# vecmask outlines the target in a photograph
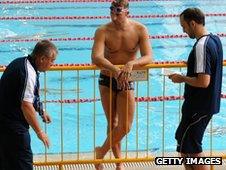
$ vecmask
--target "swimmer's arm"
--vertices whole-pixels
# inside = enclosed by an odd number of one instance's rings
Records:
[[[99,67],[99,68],[108,70],[113,72],[114,73],[118,72],[121,70],[116,66],[115,66],[109,61],[104,57],[105,39],[105,30],[102,28],[100,28],[96,30],[94,38],[94,43],[92,49],[92,63]]]
[[[146,27],[142,26],[143,27],[139,28],[139,38],[140,36],[139,45],[141,57],[135,60],[129,62],[132,62],[134,68],[135,67],[139,67],[149,64],[154,61],[153,60],[152,50],[149,40],[149,36],[148,31]]]

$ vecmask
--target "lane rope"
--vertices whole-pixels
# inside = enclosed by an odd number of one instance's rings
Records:
[[[101,3],[112,2],[112,0],[23,0],[13,1],[8,0],[4,1],[0,1],[0,4],[27,4],[44,3]],[[177,0],[129,0],[129,2],[145,2],[162,1],[179,1]]]
[[[135,101],[138,102],[152,102],[167,101],[182,100],[185,98],[182,96],[158,96],[156,97],[135,97]],[[100,98],[92,99],[88,98],[84,98],[82,99],[73,99],[57,100],[50,100],[44,101],[47,103],[88,103],[100,101]],[[226,94],[221,94],[221,98],[226,98]]]
[[[47,20],[83,20],[88,20],[105,19],[110,19],[110,16],[2,16],[4,17],[0,17],[0,20],[4,21],[11,20]],[[129,18],[137,19],[150,18],[172,18],[179,17],[179,14],[151,14],[147,15],[129,15]],[[205,16],[210,17],[225,17],[226,15],[226,13],[207,13],[209,14],[205,14]]]
[[[94,39],[93,37],[68,37],[64,38],[49,38],[47,39],[54,42],[69,41],[90,41]],[[8,37],[8,39],[4,39],[0,40],[0,43],[10,43],[27,42],[36,42],[42,39],[41,37],[39,38],[20,39],[12,39],[17,37]],[[174,34],[170,35],[149,35],[149,39],[169,39],[181,38],[185,38],[189,37],[185,34]],[[218,33],[216,34],[220,37],[226,37],[226,33]]]

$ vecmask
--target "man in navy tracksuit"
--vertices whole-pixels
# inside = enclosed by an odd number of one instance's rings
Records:
[[[222,78],[222,71],[223,53],[221,41],[218,36],[208,33],[205,27],[205,20],[204,15],[200,9],[196,8],[189,8],[180,13],[180,23],[185,33],[187,33],[190,38],[197,40],[191,51],[187,61],[187,74],[186,76],[175,74],[170,75],[169,78],[175,83],[185,83],[184,100],[185,98],[182,108],[182,118],[180,123],[176,132],[177,147],[177,151],[180,152],[183,157],[203,157],[202,148],[202,141],[204,132],[213,114],[219,113],[220,105]],[[209,170],[208,166],[204,165],[185,165],[186,170]]]
[[[0,170],[33,170],[33,157],[30,143],[29,124],[36,133],[39,139],[43,142],[46,147],[49,147],[49,141],[47,135],[42,130],[36,116],[37,111],[45,123],[49,123],[51,121],[49,116],[43,109],[43,107],[39,97],[39,72],[48,70],[55,60],[58,52],[54,44],[47,40],[43,40],[37,43],[31,55],[21,58],[17,58],[8,65],[1,78],[0,83]]]

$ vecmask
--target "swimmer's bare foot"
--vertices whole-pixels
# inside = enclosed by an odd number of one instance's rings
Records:
[[[116,170],[125,170],[124,166],[121,164],[116,166]]]
[[[95,150],[95,159],[102,159],[100,153],[100,147],[96,147]],[[94,164],[96,170],[103,170],[103,165],[101,164]]]

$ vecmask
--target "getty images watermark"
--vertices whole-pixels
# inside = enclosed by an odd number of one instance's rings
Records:
[[[178,157],[156,157],[155,160],[155,164],[158,165],[180,165],[184,164],[189,165],[222,165],[222,157],[184,157],[186,158]]]

